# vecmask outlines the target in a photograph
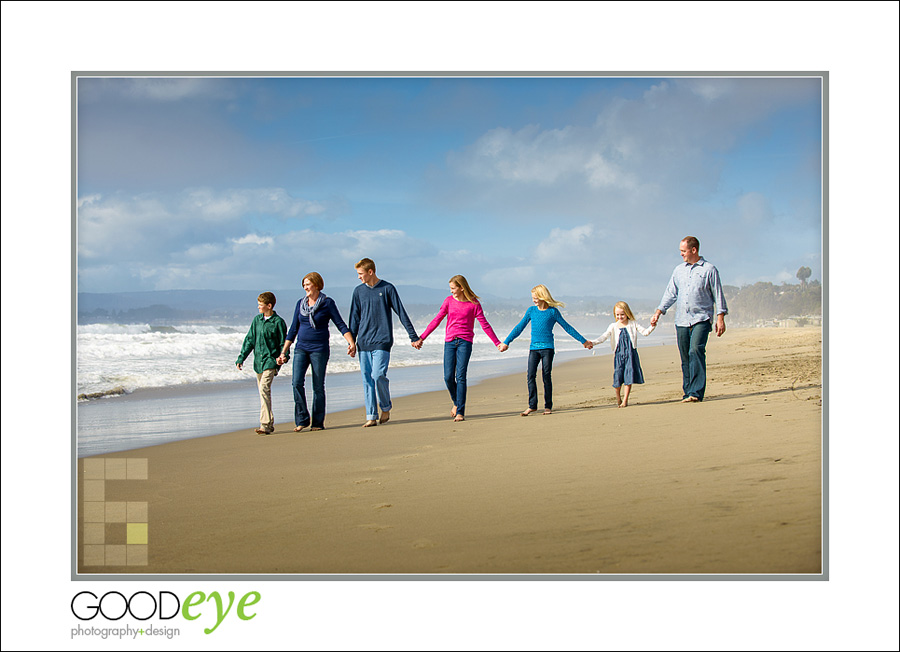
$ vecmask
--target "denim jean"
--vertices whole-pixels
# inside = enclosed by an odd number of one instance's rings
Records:
[[[383,411],[390,411],[392,407],[387,374],[390,358],[390,351],[378,350],[371,351],[358,351],[361,372],[363,380],[366,411],[366,420],[378,420],[378,406]]]
[[[467,368],[472,352],[473,343],[458,337],[444,344],[444,379],[452,401],[457,409],[457,415],[464,415],[467,389]]]
[[[544,393],[544,407],[549,410],[552,409],[552,382],[551,378],[552,368],[552,363],[555,352],[552,348],[529,350],[528,364],[526,377],[527,382],[529,410],[537,410],[537,398],[536,375],[538,363],[540,363],[542,368],[542,377]]]
[[[707,320],[688,327],[676,326],[677,343],[681,358],[682,365],[684,398],[694,397],[701,401],[704,397],[706,384],[706,347],[712,326],[711,321]]]
[[[303,426],[324,427],[326,401],[325,396],[325,377],[327,364],[330,354],[328,350],[320,352],[307,352],[295,347],[292,371],[292,380],[294,400],[294,418],[296,426]],[[305,389],[305,378],[307,369],[312,366],[312,374],[313,394],[311,419],[307,404]]]

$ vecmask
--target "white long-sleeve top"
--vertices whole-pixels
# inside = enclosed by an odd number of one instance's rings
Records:
[[[637,334],[639,331],[642,335],[647,336],[656,328],[652,325],[648,328],[643,328],[633,321],[629,320],[628,324],[621,326],[617,322],[613,322],[604,333],[597,339],[591,341],[595,344],[599,344],[610,338],[612,351],[615,352],[618,344],[620,331],[624,329],[628,330],[630,341],[633,348],[637,348]]]

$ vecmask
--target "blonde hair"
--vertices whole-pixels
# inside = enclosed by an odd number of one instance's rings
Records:
[[[375,262],[369,258],[363,258],[355,265],[355,269],[363,269],[365,272],[370,270],[374,272],[376,271]]]
[[[544,302],[551,307],[564,307],[565,303],[555,300],[552,296],[548,288],[544,284],[539,284],[532,288],[531,293],[536,296],[539,300]]]
[[[635,318],[628,304],[624,301],[620,301],[615,304],[614,309],[613,315],[615,316],[615,310],[621,308],[624,312],[626,316],[629,320],[634,321]]]
[[[314,271],[309,273],[303,277],[302,282],[305,282],[307,279],[311,281],[313,285],[317,287],[317,289],[321,291],[324,287],[324,281],[321,275],[317,272]]]
[[[463,291],[466,301],[474,303],[478,302],[479,298],[470,287],[465,277],[461,275],[454,275],[447,283],[453,283],[460,287]]]

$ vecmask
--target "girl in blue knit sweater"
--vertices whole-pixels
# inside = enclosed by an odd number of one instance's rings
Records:
[[[522,333],[527,324],[531,322],[531,342],[527,370],[528,408],[520,414],[525,417],[537,411],[537,397],[536,380],[537,364],[541,362],[544,393],[544,415],[552,414],[552,363],[555,351],[554,347],[553,328],[558,322],[566,332],[588,349],[593,348],[593,343],[587,340],[566,322],[558,310],[564,303],[554,300],[546,286],[541,284],[532,288],[532,298],[534,305],[528,309],[520,322],[510,333],[500,347],[500,351],[507,350],[511,342]]]

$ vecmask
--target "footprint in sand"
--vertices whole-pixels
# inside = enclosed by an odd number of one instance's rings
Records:
[[[355,484],[361,484],[371,482],[374,480],[371,478],[363,478],[358,480],[357,481],[356,479]]]
[[[374,523],[370,523],[364,524],[357,525],[357,527],[372,530],[377,532],[380,531],[392,528],[392,526]]]
[[[378,504],[373,506],[373,509],[381,509],[388,508],[392,507],[392,504],[386,503],[381,503],[383,504]]]
[[[435,547],[436,545],[434,542],[426,538],[415,539],[411,544],[413,548],[418,549],[427,549]]]

